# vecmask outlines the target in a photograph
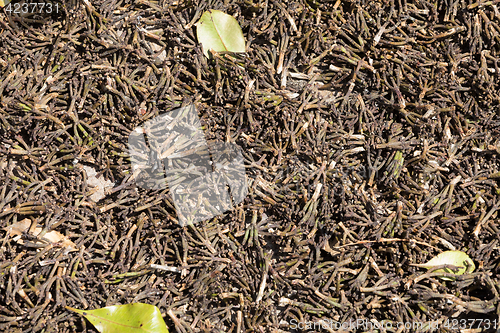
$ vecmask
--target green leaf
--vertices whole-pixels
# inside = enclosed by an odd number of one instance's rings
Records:
[[[156,306],[142,303],[132,303],[134,304],[117,305],[89,311],[66,307],[67,309],[83,315],[101,333],[142,333],[146,332],[151,333],[169,333],[160,311]]]
[[[452,270],[451,268],[447,268],[439,269],[433,272],[440,272],[453,274],[457,275],[461,275],[465,273],[472,273],[475,269],[474,263],[470,257],[465,253],[461,251],[445,251],[433,258],[425,264],[417,265],[417,266],[426,268],[430,269],[436,266],[449,265],[456,266],[459,270]],[[450,278],[442,276],[441,279],[446,280],[454,280]]]
[[[11,1],[12,0],[0,0],[0,8],[7,6]]]
[[[235,18],[218,10],[210,10],[205,12],[196,24],[198,41],[202,44],[204,55],[210,59],[209,52],[211,49],[216,52],[246,52],[245,40],[240,26]]]

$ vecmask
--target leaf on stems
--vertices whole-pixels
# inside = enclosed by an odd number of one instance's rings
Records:
[[[67,309],[83,315],[99,332],[104,333],[169,333],[160,311],[156,306],[142,303],[133,303],[124,305],[116,305],[94,310],[83,310],[67,307]]]
[[[196,24],[198,41],[202,44],[204,54],[208,58],[210,58],[209,54],[210,49],[216,52],[245,52],[245,39],[240,26],[235,18],[218,10],[210,10],[205,12]]]
[[[472,273],[475,269],[474,263],[470,257],[465,253],[461,251],[445,251],[433,258],[425,264],[416,265],[414,266],[423,267],[429,269],[438,266],[447,265],[456,267],[455,269],[449,268],[444,268],[433,271],[439,273],[448,273],[457,275],[461,275],[465,273]],[[441,277],[441,279],[446,280],[452,280],[451,278],[445,277]]]

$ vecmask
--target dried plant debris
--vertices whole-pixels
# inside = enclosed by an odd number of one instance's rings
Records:
[[[36,244],[44,244],[52,246],[58,246],[63,248],[67,251],[76,251],[76,245],[70,240],[67,237],[56,231],[48,231],[32,223],[31,219],[23,219],[23,220],[3,228],[7,233],[7,235],[13,238],[18,244],[24,244],[28,240]]]
[[[86,184],[91,190],[91,195],[89,196],[92,201],[97,202],[104,198],[106,194],[114,185],[114,183],[110,181],[105,179],[101,174],[100,178],[95,176],[98,174],[94,168],[89,166],[83,165],[82,167],[86,174],[87,178]]]
[[[329,320],[333,332],[342,322],[382,323],[423,325],[421,329],[401,328],[401,332],[425,331],[438,323],[440,331],[455,332],[466,319],[468,330],[491,332],[497,329],[500,310],[500,98],[500,8],[496,1],[287,1],[94,1],[58,1],[59,12],[0,12],[0,228],[8,228],[29,218],[30,224],[15,235],[0,231],[0,332],[39,332],[49,329],[62,332],[96,332],[86,321],[64,308],[93,309],[139,302],[157,306],[171,332],[296,332],[310,324]],[[169,187],[138,187],[127,145],[130,134],[150,120],[178,108],[195,105],[208,147],[226,142],[240,147],[248,186],[243,201],[227,211],[193,225],[183,226]],[[232,16],[242,30],[245,52],[211,52],[208,58],[198,40],[196,23],[211,9]],[[418,266],[446,251],[462,251],[472,259],[476,269],[453,275],[456,263],[426,270]],[[152,154],[140,153],[146,171],[159,175],[164,165]],[[172,179],[178,197],[201,202],[188,188],[178,185],[191,179]],[[167,170],[180,175],[190,167],[180,158]],[[43,237],[55,231],[66,237],[52,241]],[[73,241],[76,251],[67,252],[64,239]]]

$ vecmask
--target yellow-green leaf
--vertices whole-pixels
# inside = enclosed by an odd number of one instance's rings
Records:
[[[132,303],[134,304],[116,305],[94,310],[83,310],[67,307],[66,308],[82,315],[101,333],[169,333],[160,311],[156,306],[142,303]]]
[[[474,263],[470,257],[465,253],[461,251],[445,251],[433,258],[425,264],[418,265],[418,266],[430,269],[436,266],[449,265],[454,266],[458,268],[458,270],[452,270],[451,268],[447,268],[439,269],[433,272],[441,273],[440,272],[453,274],[457,275],[461,275],[465,273],[472,273],[475,269]],[[442,276],[441,279],[446,280],[452,280],[451,278]]]
[[[235,18],[218,10],[210,10],[205,12],[196,24],[198,41],[202,44],[204,54],[209,58],[209,51],[212,50],[216,52],[245,52],[245,40],[241,28]]]

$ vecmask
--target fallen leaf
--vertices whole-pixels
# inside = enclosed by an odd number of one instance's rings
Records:
[[[216,10],[210,10],[205,12],[196,24],[197,30],[197,38],[203,47],[203,52],[207,58],[210,58],[209,53],[210,49],[216,52],[246,52],[245,40],[240,26],[235,18],[223,12]]]
[[[165,48],[160,45],[153,42],[148,42],[149,45],[154,52],[159,53],[157,52],[162,51],[158,54],[157,54],[157,58],[161,60],[161,61],[165,61],[167,58],[167,53]]]
[[[24,245],[23,234],[27,233],[35,237],[38,237],[42,230],[42,228],[37,226],[33,228],[30,228],[32,223],[30,219],[25,219],[23,220],[3,228],[3,230],[7,231],[8,235],[12,235],[15,237],[13,239],[19,244]],[[68,252],[75,251],[77,250],[75,244],[65,236],[60,233],[56,231],[49,231],[44,235],[40,238],[54,246],[60,246],[67,249]],[[37,243],[43,244],[44,242],[38,239]]]
[[[330,245],[329,242],[329,240],[327,240],[324,245],[322,249],[323,250],[327,252],[331,255],[334,256],[341,253],[341,252],[333,250]]]
[[[96,177],[97,173],[95,169],[89,166],[84,165],[83,168],[87,175],[87,183],[88,187],[93,189],[94,192],[90,195],[90,199],[95,202],[98,202],[106,196],[106,191],[114,186],[113,182],[105,179],[102,175],[98,178]]]
[[[7,6],[11,1],[12,0],[0,0],[0,8]]]
[[[92,310],[83,310],[67,307],[66,308],[82,315],[89,320],[100,333],[142,333],[146,332],[153,333],[169,333],[168,329],[162,317],[159,309],[155,306],[142,303],[131,303],[133,304],[118,305]]]
[[[453,270],[451,268],[447,268],[439,269],[433,272],[451,273],[449,274],[461,275],[465,273],[472,273],[475,269],[475,265],[471,258],[465,253],[461,251],[445,251],[430,260],[424,264],[414,265],[412,266],[422,267],[430,269],[436,266],[448,265],[457,267],[457,269]],[[452,278],[442,276],[441,279],[450,281]]]

